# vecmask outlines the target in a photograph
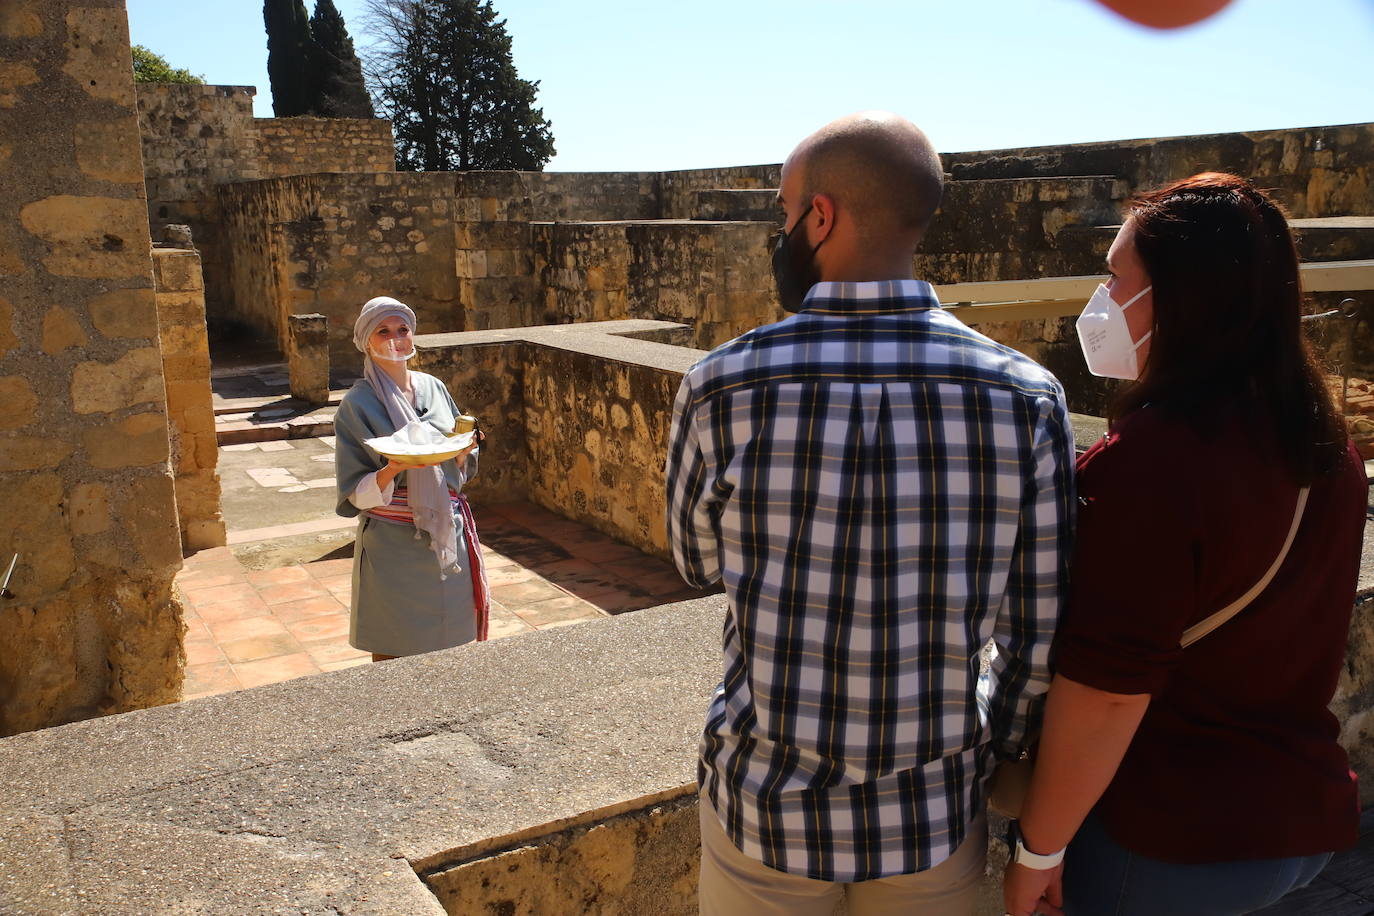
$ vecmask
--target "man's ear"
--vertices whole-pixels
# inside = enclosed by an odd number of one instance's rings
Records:
[[[809,239],[812,246],[817,246],[826,239],[833,230],[836,213],[834,198],[827,194],[819,193],[814,195],[811,202],[815,218],[815,229],[809,233]]]

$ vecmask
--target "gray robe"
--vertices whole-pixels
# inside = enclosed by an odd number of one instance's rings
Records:
[[[449,572],[443,580],[428,536],[415,528],[363,515],[358,528],[353,564],[350,645],[375,654],[406,656],[458,645],[475,640],[473,581],[461,517],[455,518],[459,572]],[[347,518],[361,515],[349,498],[365,475],[382,469],[387,460],[362,443],[367,438],[391,435],[395,430],[384,406],[365,380],[359,380],[344,398],[335,417],[337,514]],[[432,376],[411,372],[418,417],[445,434],[452,431],[458,410],[444,384]],[[448,485],[460,493],[465,481],[476,473],[478,458],[474,452],[461,470],[453,459],[441,464]],[[396,486],[405,486],[405,471],[396,477]]]

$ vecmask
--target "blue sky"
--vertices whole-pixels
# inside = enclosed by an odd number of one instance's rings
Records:
[[[779,162],[804,135],[832,118],[863,108],[891,108],[921,125],[942,152],[1374,121],[1374,0],[1237,0],[1212,20],[1180,31],[1158,32],[1131,25],[1090,0],[699,0],[688,3],[620,0],[496,0],[513,40],[513,58],[522,77],[541,81],[538,100],[552,124],[557,152],[549,170],[661,170]],[[256,115],[272,116],[260,0],[127,0],[132,39],[215,83],[257,85]],[[363,0],[335,0],[358,46],[369,41]]]

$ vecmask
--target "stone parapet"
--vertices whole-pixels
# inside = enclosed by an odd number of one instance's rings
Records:
[[[1274,189],[1295,218],[1374,214],[1374,184],[1368,177],[1374,162],[1374,123],[1357,124],[1204,135],[1112,141],[1055,146],[954,153],[943,156],[946,170],[957,180],[1089,175],[1111,175],[1125,180],[1132,190],[1145,190],[1203,171],[1229,171],[1249,178],[1262,188]]]
[[[294,117],[255,120],[260,178],[320,172],[372,173],[395,171],[395,150],[391,122],[383,119]]]
[[[418,336],[415,366],[444,380],[461,408],[479,417],[489,436],[482,450],[481,472],[468,486],[468,493],[485,500],[528,499],[654,555],[666,556],[663,457],[666,453],[673,400],[683,374],[704,353],[643,338],[682,327],[668,322],[616,321],[611,322]]]
[[[642,901],[651,893],[671,913],[695,912],[696,830],[690,819],[656,846],[625,842],[621,822],[648,822],[692,803],[696,747],[711,692],[718,681],[723,598],[717,597],[417,656],[5,739],[0,749],[0,910],[13,916],[186,911],[387,914],[444,914],[433,888],[467,903],[448,912],[583,912],[581,893],[559,901],[549,895],[569,886]],[[538,867],[526,851],[562,856],[555,873]],[[497,877],[489,886],[461,878],[464,869]],[[544,898],[554,909],[529,909]]]
[[[696,328],[695,346],[708,350],[754,327],[780,319],[783,314],[777,302],[767,247],[775,226],[764,222],[710,222],[693,220],[534,224],[534,264],[542,297],[541,319],[546,323],[600,321],[627,318],[683,322]]]

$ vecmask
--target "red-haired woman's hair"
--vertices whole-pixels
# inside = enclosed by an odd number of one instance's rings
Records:
[[[1302,296],[1297,249],[1281,206],[1249,182],[1233,175],[1208,171],[1132,198],[1128,209],[1135,245],[1153,286],[1153,330],[1148,357],[1139,381],[1122,392],[1108,411],[1111,420],[1148,403],[1208,424],[1226,411],[1270,420],[1282,456],[1297,480],[1304,483],[1341,465],[1346,451],[1346,431],[1316,360],[1301,331]]]

